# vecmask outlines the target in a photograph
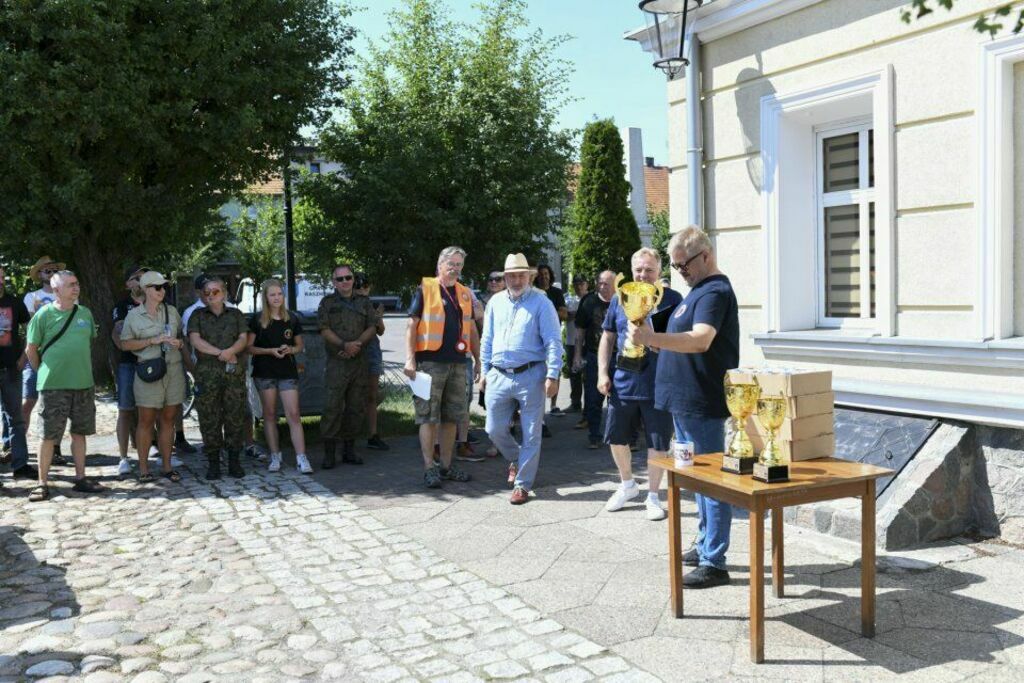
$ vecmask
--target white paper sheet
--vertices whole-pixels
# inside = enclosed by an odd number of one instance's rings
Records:
[[[409,381],[409,385],[414,395],[424,400],[430,400],[431,384],[431,376],[422,372],[416,372],[415,378]]]

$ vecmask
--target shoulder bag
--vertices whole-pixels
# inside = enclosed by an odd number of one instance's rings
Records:
[[[165,355],[162,345],[161,346],[161,356],[156,358],[143,361],[138,361],[136,365],[136,375],[141,381],[148,382],[154,382],[158,381],[164,377],[167,369]],[[164,304],[165,322],[165,328],[169,321],[169,316],[166,304]]]

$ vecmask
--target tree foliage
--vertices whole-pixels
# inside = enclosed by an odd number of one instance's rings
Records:
[[[343,22],[348,11],[332,0],[117,0],[13,0],[0,5],[0,190],[6,205],[0,220],[0,253],[24,255],[50,254],[76,268],[83,284],[83,299],[101,312],[111,308],[126,262],[156,263],[210,241],[206,232],[223,221],[214,212],[224,201],[280,166],[280,153],[296,139],[300,128],[324,121],[344,85],[351,31]],[[109,315],[97,314],[106,334]]]
[[[668,210],[664,209],[653,213],[649,213],[648,220],[653,229],[651,239],[651,245],[662,257],[662,277],[669,277],[671,273],[671,269],[669,263],[669,256],[667,253],[668,244],[671,238],[670,223],[669,214]]]
[[[235,238],[231,246],[231,252],[238,264],[242,276],[251,278],[257,290],[263,281],[284,272],[284,210],[281,204],[268,197],[250,198],[231,225]]]
[[[978,33],[987,33],[992,38],[1006,27],[1002,20],[1010,16],[1013,11],[1012,3],[1008,3],[978,17],[973,27]],[[910,8],[901,10],[901,19],[908,24],[913,20],[919,19],[934,12],[932,5],[943,7],[948,11],[952,10],[956,0],[912,0]],[[1024,8],[1018,8],[1016,18],[1011,32],[1016,34],[1024,30]]]
[[[641,245],[638,226],[628,203],[630,185],[625,176],[622,141],[618,130],[611,120],[598,120],[587,125],[583,136],[579,182],[569,214],[569,254],[572,272],[593,276],[605,269],[628,273],[630,257]]]
[[[390,16],[390,31],[379,44],[372,45],[346,101],[343,119],[327,129],[320,142],[323,154],[344,164],[345,174],[310,176],[301,191],[321,209],[326,229],[309,236],[306,246],[313,253],[333,253],[337,247],[354,258],[382,288],[401,289],[434,272],[438,252],[447,245],[457,244],[469,251],[465,274],[477,278],[502,263],[507,253],[523,251],[535,258],[545,245],[552,227],[549,211],[563,198],[573,134],[555,128],[556,115],[565,99],[565,66],[551,56],[562,38],[547,39],[527,26],[523,0],[489,0],[479,6],[479,20],[470,27],[450,21],[441,0],[407,0]]]

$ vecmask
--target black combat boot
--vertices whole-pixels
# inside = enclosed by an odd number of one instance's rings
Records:
[[[207,480],[218,480],[221,478],[220,461],[220,454],[219,450],[213,450],[207,454],[208,468],[205,475]]]
[[[336,452],[337,442],[332,439],[324,439],[324,456],[322,461],[321,468],[326,470],[334,468],[336,464]]]
[[[345,463],[360,465],[364,463],[362,457],[355,453],[354,446],[354,440],[350,439],[343,441],[343,452],[342,461]]]
[[[228,472],[231,477],[237,478],[241,478],[245,476],[245,472],[241,465],[240,458],[240,450],[232,450],[228,456]]]

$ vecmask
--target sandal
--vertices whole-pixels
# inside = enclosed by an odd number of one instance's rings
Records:
[[[41,485],[32,489],[29,495],[28,500],[31,502],[38,502],[48,500],[50,496],[49,488],[45,485]]]
[[[180,473],[175,470],[172,470],[167,472],[163,472],[160,476],[172,482],[177,483],[181,482],[181,477]]]
[[[148,472],[144,474],[140,474],[138,478],[138,482],[143,484],[155,482],[156,478],[152,473]]]

